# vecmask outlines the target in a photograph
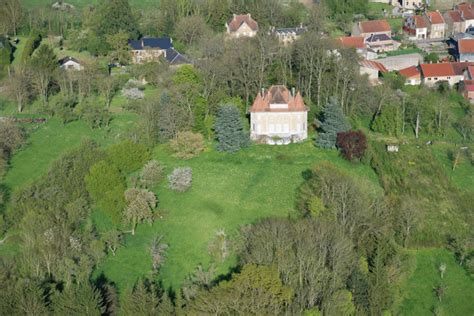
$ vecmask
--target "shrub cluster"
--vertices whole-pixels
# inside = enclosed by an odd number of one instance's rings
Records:
[[[188,167],[184,167],[180,168],[175,168],[172,173],[168,176],[169,183],[169,187],[173,190],[180,192],[184,192],[188,190],[191,186],[192,182],[192,169]]]

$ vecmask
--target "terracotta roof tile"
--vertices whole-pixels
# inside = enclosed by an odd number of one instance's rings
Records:
[[[452,63],[436,63],[434,64],[421,64],[420,67],[424,77],[438,77],[455,76],[456,74],[454,69]]]
[[[342,37],[338,38],[338,40],[343,47],[354,48],[360,49],[365,48],[364,37],[360,36],[356,36],[352,37]]]
[[[388,72],[388,69],[382,64],[378,62],[371,60],[363,60],[359,62],[360,66],[373,69],[376,69],[381,72]]]
[[[466,3],[462,3],[462,4],[457,5],[458,10],[460,11],[463,18],[467,20],[469,20],[474,19],[474,9],[471,4]]]
[[[458,47],[459,53],[463,54],[474,53],[474,39],[463,39],[458,41]]]
[[[449,10],[451,11],[447,11],[447,13],[451,19],[454,23],[458,23],[463,22],[463,19],[460,11],[454,10]]]
[[[232,19],[227,23],[231,32],[234,32],[238,30],[243,23],[245,23],[254,31],[258,31],[258,23],[253,19],[252,18],[250,14],[243,14],[241,15],[234,15]]]
[[[368,33],[387,32],[391,32],[391,28],[389,24],[386,20],[372,20],[370,21],[365,21],[359,22],[359,27],[362,33]]]
[[[434,11],[432,12],[427,12],[426,14],[432,24],[444,24],[445,22],[440,12]]]
[[[415,23],[415,27],[418,28],[427,28],[428,26],[428,25],[425,19],[421,16],[414,15],[416,16],[413,16]]]
[[[399,70],[399,74],[407,78],[417,78],[421,76],[420,71],[417,66],[413,66]]]
[[[268,90],[264,91],[263,96],[261,92],[256,97],[252,106],[249,110],[249,112],[297,112],[308,111],[308,108],[305,106],[303,98],[299,92],[294,96],[292,96],[289,90],[285,86],[281,85],[273,85]],[[280,108],[282,107],[274,108],[269,107],[272,104],[286,104],[289,106],[286,108]]]

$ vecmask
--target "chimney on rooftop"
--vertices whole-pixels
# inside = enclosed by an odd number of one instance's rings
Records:
[[[295,97],[295,87],[292,87],[291,91],[292,97]]]
[[[249,13],[247,13],[247,15],[250,19],[251,18],[251,14]]]
[[[261,91],[261,97],[264,97],[264,92],[265,90],[262,86]]]

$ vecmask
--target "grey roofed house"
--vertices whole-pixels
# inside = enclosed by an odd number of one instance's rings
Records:
[[[374,34],[372,35],[366,39],[366,42],[373,43],[373,42],[382,41],[388,41],[392,39],[386,34]]]
[[[170,48],[166,50],[165,57],[168,62],[170,62],[171,65],[176,65],[191,64],[191,61],[185,56],[178,52],[173,48]]]
[[[172,39],[168,37],[163,37],[161,38],[143,38],[139,40],[129,40],[128,42],[132,49],[135,50],[143,50],[148,48],[151,49],[158,49],[165,50],[173,47]]]
[[[60,65],[63,65],[68,62],[71,61],[78,64],[81,64],[81,62],[75,58],[70,56],[67,56],[63,58],[58,61]]]

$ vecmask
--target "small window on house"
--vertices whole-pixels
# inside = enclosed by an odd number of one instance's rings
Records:
[[[428,78],[428,81],[431,81],[431,78]]]
[[[452,78],[451,77],[447,77],[448,80]]]
[[[434,80],[438,80],[437,76],[436,78],[435,76]]]

